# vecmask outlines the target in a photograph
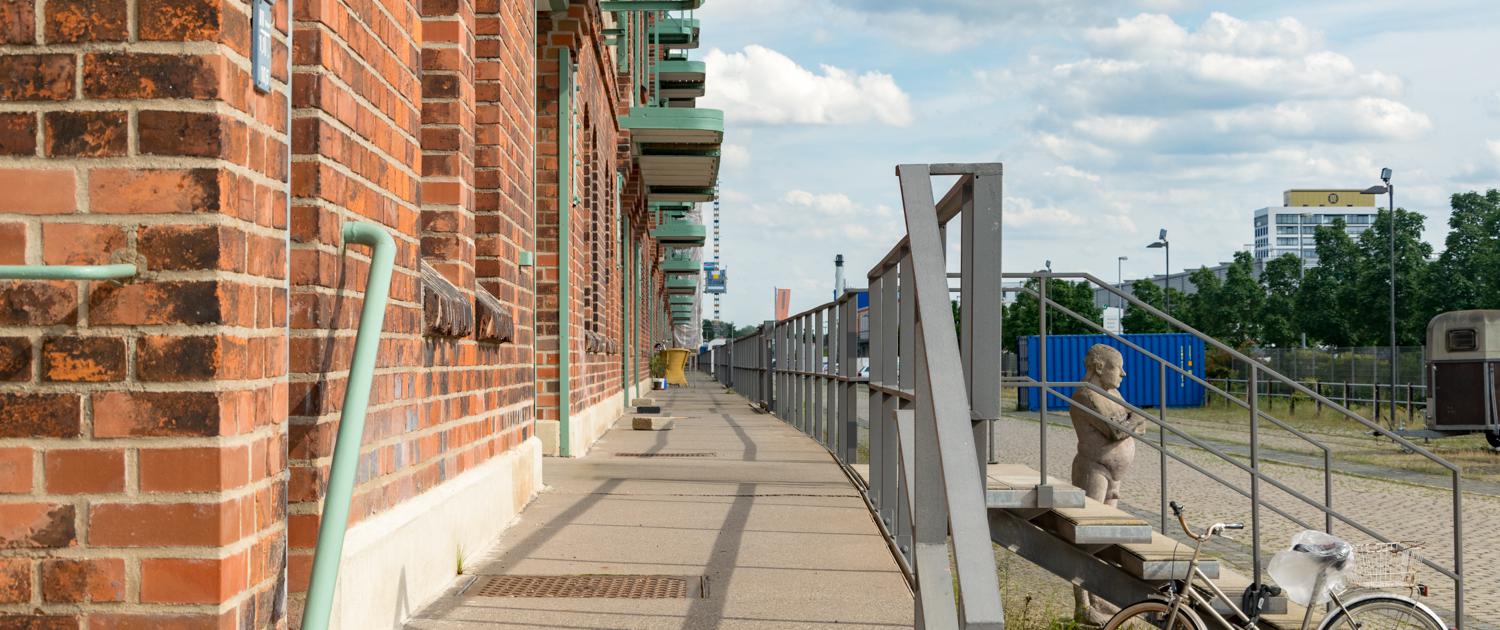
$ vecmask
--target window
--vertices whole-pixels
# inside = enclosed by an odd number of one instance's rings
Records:
[[[1294,235],[1298,233],[1298,228],[1295,226],[1278,226],[1277,230],[1277,234],[1282,235]]]
[[[1254,225],[1258,227],[1267,225],[1268,221],[1267,222],[1268,217],[1265,215],[1259,215],[1254,218]]]
[[[1450,352],[1458,352],[1473,351],[1477,350],[1477,336],[1476,329],[1455,329],[1447,332],[1446,337],[1446,349]]]
[[[1323,215],[1322,219],[1323,219],[1322,223],[1330,224],[1337,220],[1344,219],[1344,215]]]
[[[1295,246],[1299,245],[1299,239],[1295,237],[1288,238],[1286,237],[1281,237],[1277,239],[1277,246]]]
[[[1301,216],[1297,214],[1277,214],[1277,224],[1297,224],[1301,222]]]
[[[1301,228],[1302,234],[1307,235],[1312,235],[1316,234],[1317,226],[1305,226]]]
[[[1367,225],[1370,223],[1371,215],[1348,215],[1346,223],[1350,225]]]

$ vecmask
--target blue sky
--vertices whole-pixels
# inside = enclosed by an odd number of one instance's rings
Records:
[[[722,183],[723,262],[731,272],[722,318],[744,324],[770,317],[773,286],[792,287],[793,312],[829,299],[834,253],[846,255],[851,286],[863,286],[865,272],[904,232],[892,165],[903,162],[999,161],[1005,163],[1005,253],[1006,269],[1083,270],[1113,279],[1118,255],[1128,256],[1126,278],[1162,271],[1160,251],[1144,249],[1162,227],[1170,231],[1175,269],[1217,263],[1252,241],[1251,211],[1279,203],[1284,188],[1370,186],[1383,165],[1395,169],[1398,205],[1428,214],[1427,237],[1441,248],[1450,193],[1500,186],[1500,37],[1500,4],[1489,0],[1424,1],[1216,2],[1195,0],[709,0],[700,11],[703,46],[693,54],[709,64],[708,94],[699,104],[727,111]]]

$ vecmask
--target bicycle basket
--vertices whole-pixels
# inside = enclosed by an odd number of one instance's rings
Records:
[[[1365,588],[1391,588],[1414,589],[1416,585],[1416,572],[1414,550],[1422,548],[1421,543],[1403,541],[1387,543],[1363,543],[1355,545],[1353,566],[1351,573],[1355,585]]]

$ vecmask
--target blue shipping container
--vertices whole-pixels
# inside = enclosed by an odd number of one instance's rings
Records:
[[[1105,335],[1048,335],[1048,380],[1054,382],[1083,381],[1085,373],[1084,358],[1088,349],[1096,344],[1105,344],[1116,348],[1123,355],[1125,375],[1120,388],[1123,399],[1138,407],[1145,408],[1158,406],[1160,394],[1161,364],[1157,356],[1202,379],[1205,366],[1205,343],[1200,339],[1188,333],[1164,333],[1160,334],[1126,334],[1121,336],[1152,354],[1147,355]],[[1203,405],[1205,390],[1201,384],[1168,367],[1166,395],[1168,407],[1196,407]],[[1021,356],[1022,368],[1030,378],[1040,380],[1039,336],[1024,337]],[[1066,410],[1069,406],[1066,396],[1071,396],[1073,388],[1054,388],[1065,396],[1049,396],[1048,410]],[[1027,409],[1040,409],[1040,388],[1027,388],[1024,400]]]

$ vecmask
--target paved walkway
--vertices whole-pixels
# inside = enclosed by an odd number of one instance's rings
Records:
[[[500,542],[465,569],[447,595],[416,615],[409,629],[490,628],[908,628],[913,620],[912,596],[864,504],[843,472],[821,446],[773,417],[754,413],[742,398],[696,376],[693,386],[655,393],[666,414],[678,418],[668,431],[633,431],[626,417],[581,460],[546,460],[544,474],[548,488],[505,533]],[[477,594],[492,575],[664,575],[687,577],[688,597],[658,599],[491,597]]]

